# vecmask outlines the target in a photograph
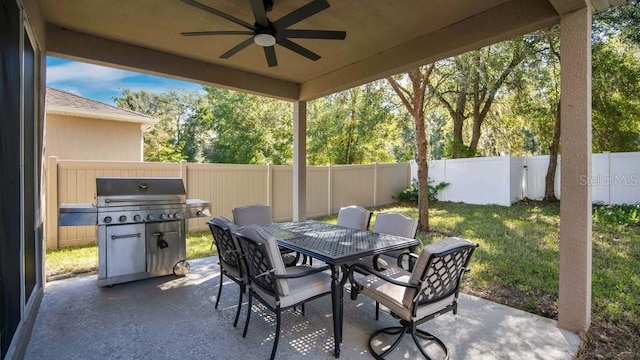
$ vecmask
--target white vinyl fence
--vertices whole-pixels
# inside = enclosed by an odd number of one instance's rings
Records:
[[[438,194],[438,199],[442,201],[462,202],[472,204],[494,204],[508,206],[524,198],[540,200],[544,197],[545,179],[549,158],[548,156],[533,156],[521,157],[502,156],[498,157],[435,160],[429,162],[429,176],[435,184],[445,182],[450,184]],[[640,152],[622,153],[606,153],[592,154],[592,176],[581,179],[581,185],[592,187],[592,199],[593,203],[611,204],[636,203],[640,202]],[[560,163],[561,159],[559,155],[555,181],[556,196],[560,197]],[[417,178],[417,164],[411,162],[413,180]]]
[[[212,201],[212,217],[223,216],[232,219],[231,209],[254,202],[271,206],[275,222],[291,220],[293,211],[293,175],[291,166],[210,164],[132,162],[80,161],[60,161],[55,157],[49,157],[46,168],[46,236],[48,249],[96,242],[96,226],[58,227],[58,209],[62,203],[95,203],[95,177],[182,177],[187,193],[187,198],[195,198]],[[410,167],[408,163],[394,164],[352,165],[337,166],[307,166],[307,217],[315,217],[336,214],[340,207],[353,204],[368,207],[390,204],[394,201],[392,197],[410,185]],[[188,219],[187,226],[189,231],[207,230],[206,218]]]

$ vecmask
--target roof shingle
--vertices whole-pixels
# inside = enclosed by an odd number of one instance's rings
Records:
[[[91,118],[96,118],[110,120],[132,122],[136,122],[144,124],[154,124],[157,120],[145,114],[116,107],[53,88],[47,87],[46,92],[46,104],[47,112],[68,115]]]

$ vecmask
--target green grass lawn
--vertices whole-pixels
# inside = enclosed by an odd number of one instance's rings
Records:
[[[471,272],[467,275],[463,284],[463,291],[536,314],[557,319],[558,281],[559,205],[538,202],[518,203],[510,207],[494,206],[478,206],[456,203],[436,202],[430,209],[431,232],[418,232],[417,237],[422,244],[432,243],[447,236],[461,236],[480,244],[470,264]],[[640,226],[624,226],[596,220],[593,225],[592,322],[591,328],[584,336],[585,341],[578,355],[577,359],[639,359],[640,353]],[[94,271],[97,266],[97,247],[90,246],[49,251],[46,258],[46,271],[48,275]],[[190,259],[214,255],[216,249],[210,250],[212,236],[208,232],[188,233],[186,258]],[[396,211],[417,218],[417,209],[412,204],[400,204],[393,206],[375,209],[371,224],[375,223],[375,212]],[[336,216],[318,219],[335,223]]]

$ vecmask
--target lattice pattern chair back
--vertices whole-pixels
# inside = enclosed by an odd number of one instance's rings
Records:
[[[244,251],[247,267],[248,275],[252,283],[257,285],[265,292],[277,299],[281,296],[285,296],[289,294],[289,289],[286,279],[276,279],[274,275],[286,275],[286,270],[275,239],[263,229],[259,227],[250,225],[244,228],[236,234]]]
[[[418,307],[425,304],[429,304],[449,298],[454,295],[457,296],[462,275],[470,259],[471,255],[475,249],[475,244],[470,244],[467,240],[451,237],[430,246],[425,247],[418,260],[409,282],[416,285],[421,285],[417,292],[413,289],[407,289],[402,303],[406,306],[410,306],[414,303],[413,315],[415,316]],[[450,250],[438,251],[446,247]]]
[[[359,230],[366,230],[368,229],[371,216],[371,212],[363,207],[352,205],[353,206],[342,207],[339,211],[337,221],[337,225],[354,229]]]
[[[237,230],[237,226],[229,220],[223,217],[217,217],[207,222],[213,237],[213,242],[216,245],[220,262],[220,269],[221,275],[219,281],[219,288],[215,306],[217,308],[221,297],[224,280],[224,276],[226,276],[238,284],[240,288],[239,295],[238,305],[234,322],[234,326],[236,326],[239,318],[243,295],[245,288],[249,281],[244,268],[241,249],[233,234]]]
[[[257,204],[253,204],[235,208],[232,210],[234,221],[239,227],[247,226],[252,224],[264,226],[269,225],[273,223],[272,214],[270,207],[265,205]]]
[[[224,262],[228,266],[241,270],[240,252],[241,250],[236,240],[233,236],[237,229],[237,226],[229,220],[223,217],[217,217],[208,222],[209,227],[213,237],[218,253],[220,261]]]

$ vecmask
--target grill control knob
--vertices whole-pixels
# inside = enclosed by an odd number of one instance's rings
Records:
[[[112,217],[111,216],[107,216],[103,219],[104,223],[111,223],[112,219]]]
[[[173,218],[173,214],[169,213],[168,216],[169,219],[172,219]]]
[[[175,218],[173,219],[179,219],[181,216],[182,215],[178,213],[174,213],[173,217]]]
[[[196,213],[197,218],[198,217],[200,217],[204,216],[203,212],[200,210],[199,209]]]
[[[154,219],[154,215],[152,214],[148,214],[147,216],[147,220],[152,220]]]
[[[160,216],[161,220],[162,218],[163,220],[168,218],[168,215],[166,213],[162,213]]]
[[[127,218],[125,215],[121,215],[118,220],[120,221],[118,222],[124,222],[128,219]]]
[[[137,215],[134,215],[133,220],[137,222],[141,221],[141,216],[139,214],[135,214]]]

